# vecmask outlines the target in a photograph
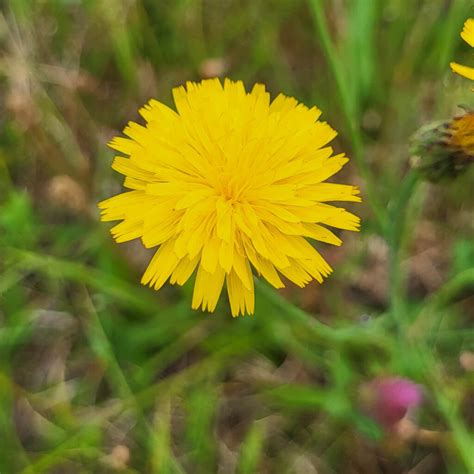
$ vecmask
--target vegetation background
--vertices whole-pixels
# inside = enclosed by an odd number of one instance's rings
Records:
[[[472,52],[459,36],[464,21],[474,13],[473,2],[462,0],[2,0],[0,7],[0,473],[235,473],[474,473],[472,442],[474,378],[472,311],[474,301],[473,168],[455,181],[435,185],[417,182],[409,172],[409,138],[421,124],[459,114],[458,104],[473,104],[470,83],[449,71],[450,60],[472,65]],[[214,75],[265,83],[273,95],[282,92],[323,110],[323,118],[341,132],[334,146],[354,158],[343,173],[344,181],[360,185],[365,201],[351,208],[364,219],[361,234],[343,233],[344,247],[320,249],[335,270],[327,282],[300,290],[290,286],[280,293],[259,284],[255,316],[232,319],[224,300],[213,316],[190,310],[191,285],[182,288],[168,287],[156,293],[137,283],[150,255],[137,243],[115,245],[108,232],[108,224],[98,223],[97,201],[121,191],[121,177],[110,169],[113,152],[105,146],[152,96],[171,105],[171,87]],[[361,405],[361,386],[380,376],[403,376],[423,386],[424,403],[404,429],[387,433],[368,416]]]

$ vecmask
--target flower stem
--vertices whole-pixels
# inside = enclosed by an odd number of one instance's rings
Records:
[[[390,247],[389,266],[389,285],[391,314],[400,333],[403,325],[403,320],[405,316],[404,297],[403,285],[404,281],[401,271],[401,261],[402,257],[401,253],[407,224],[407,218],[410,200],[414,196],[419,180],[418,174],[410,170],[404,178],[401,184],[399,193],[395,201],[389,207],[389,219],[386,231],[386,239]]]
[[[334,346],[341,344],[358,344],[362,343],[385,350],[390,349],[390,342],[380,331],[373,327],[369,326],[355,326],[336,328],[330,326],[313,317],[308,313],[293,304],[272,288],[257,278],[255,284],[255,288],[263,298],[272,305],[278,308],[279,312],[269,315],[273,318],[279,317],[280,313],[285,320],[289,321],[292,327],[298,327],[308,333],[322,343],[328,343]]]

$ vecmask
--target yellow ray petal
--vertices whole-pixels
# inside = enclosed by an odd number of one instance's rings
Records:
[[[310,274],[304,269],[300,266],[294,264],[290,264],[290,265],[284,268],[278,268],[281,274],[282,274],[291,281],[298,286],[302,288],[306,286],[312,279]]]
[[[161,245],[150,262],[141,280],[141,284],[152,286],[156,290],[160,289],[175,269],[178,264],[179,260],[173,250],[174,246],[174,242],[171,240]]]
[[[224,281],[225,273],[223,269],[218,267],[214,273],[209,273],[200,265],[197,272],[192,301],[192,309],[199,309],[201,306],[203,311],[207,310],[211,312],[214,311],[221,293]]]
[[[173,284],[177,283],[179,285],[184,285],[194,271],[199,261],[199,256],[197,256],[193,259],[189,259],[187,256],[181,259],[173,272],[170,278],[170,283]]]
[[[307,199],[312,199],[319,202],[338,201],[347,201],[360,202],[359,189],[355,186],[330,183],[317,183],[303,188],[298,191],[298,195]]]
[[[461,34],[462,39],[472,47],[474,47],[474,18],[470,18],[465,21],[464,25],[463,30]]]
[[[342,244],[342,240],[338,237],[335,234],[325,227],[317,224],[305,223],[303,225],[305,230],[303,235],[313,239],[333,245],[339,246]]]
[[[278,274],[274,266],[270,261],[259,256],[253,247],[252,243],[248,238],[243,238],[243,244],[246,255],[258,273],[258,274],[263,276],[270,284],[276,288],[284,288],[284,284]]]
[[[232,316],[235,317],[241,315],[254,313],[254,303],[255,305],[254,295],[253,278],[251,281],[251,289],[246,288],[235,272],[231,271],[226,277],[226,283]]]
[[[474,68],[473,68],[466,66],[453,62],[451,62],[450,65],[451,69],[456,73],[471,80],[474,80]]]

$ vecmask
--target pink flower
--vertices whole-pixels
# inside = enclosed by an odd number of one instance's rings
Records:
[[[376,379],[364,386],[362,394],[363,398],[363,403],[367,410],[368,414],[387,430],[392,430],[398,422],[404,418],[408,412],[414,409],[421,404],[423,397],[422,387],[407,379],[396,377],[381,377]]]

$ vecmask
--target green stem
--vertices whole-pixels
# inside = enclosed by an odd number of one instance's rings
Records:
[[[379,331],[372,327],[361,326],[345,328],[333,328],[316,319],[287,300],[274,289],[269,287],[266,283],[256,278],[255,285],[256,289],[262,297],[281,310],[269,316],[273,318],[281,317],[290,321],[289,325],[300,328],[318,340],[323,344],[335,345],[351,343],[358,344],[363,343],[369,346],[385,349],[390,348],[390,341]]]
[[[145,313],[149,313],[151,308],[156,307],[158,301],[146,291],[143,291],[134,284],[129,284],[125,281],[109,273],[104,272],[96,268],[76,262],[45,254],[12,247],[7,247],[3,249],[4,259],[14,264],[14,269],[20,272],[27,273],[35,271],[59,280],[65,279],[79,283],[83,283],[100,291],[105,293],[123,303],[128,304]]]
[[[449,280],[439,289],[429,297],[416,317],[416,321],[410,328],[410,338],[417,339],[420,337],[425,337],[427,333],[433,345],[435,343],[437,335],[444,313],[441,309],[447,305],[455,301],[457,297],[467,290],[474,288],[474,268],[470,268],[458,274]],[[466,337],[469,337],[469,333],[465,328],[462,332]]]
[[[472,454],[472,445],[473,439],[468,427],[463,419],[460,399],[456,387],[449,384],[449,377],[437,362],[433,352],[428,346],[419,345],[417,351],[413,354],[420,359],[415,362],[424,367],[425,374],[425,383],[432,394],[439,412],[444,419],[449,428],[448,435],[445,442],[441,446],[446,453],[453,454],[453,447],[460,461],[466,468],[466,473],[470,473],[474,472],[474,457]]]
[[[472,448],[473,444],[472,434],[466,426],[462,419],[462,415],[458,414],[458,410],[453,410],[453,405],[452,398],[442,390],[436,390],[444,380],[439,380],[433,392],[435,394],[438,408],[445,419],[451,431],[451,435],[454,442],[454,445],[463,464],[470,473],[474,472],[474,458]]]
[[[275,289],[271,288],[266,284],[260,280],[256,279],[255,283],[256,289],[265,299],[282,310],[286,315],[291,317],[293,321],[300,323],[306,326],[320,337],[326,339],[333,340],[337,340],[336,331],[325,324],[313,318],[303,310],[291,303],[278,293]]]
[[[357,122],[357,115],[355,108],[354,101],[351,96],[350,91],[344,77],[342,65],[330,36],[327,24],[322,0],[309,0],[309,4],[317,29],[324,52],[335,80],[338,93],[347,125],[348,131],[352,144],[355,159],[360,173],[365,183],[366,187],[365,194],[374,214],[379,230],[383,231],[386,221],[384,211],[375,192],[374,183],[371,172],[365,159],[363,142]]]
[[[399,193],[396,200],[390,208],[389,213],[390,218],[387,227],[386,239],[390,248],[389,264],[390,288],[390,299],[391,313],[400,332],[405,314],[404,295],[404,283],[400,265],[402,257],[401,253],[406,229],[408,209],[410,201],[415,192],[419,182],[418,175],[414,172],[410,171],[404,178],[401,184]]]

